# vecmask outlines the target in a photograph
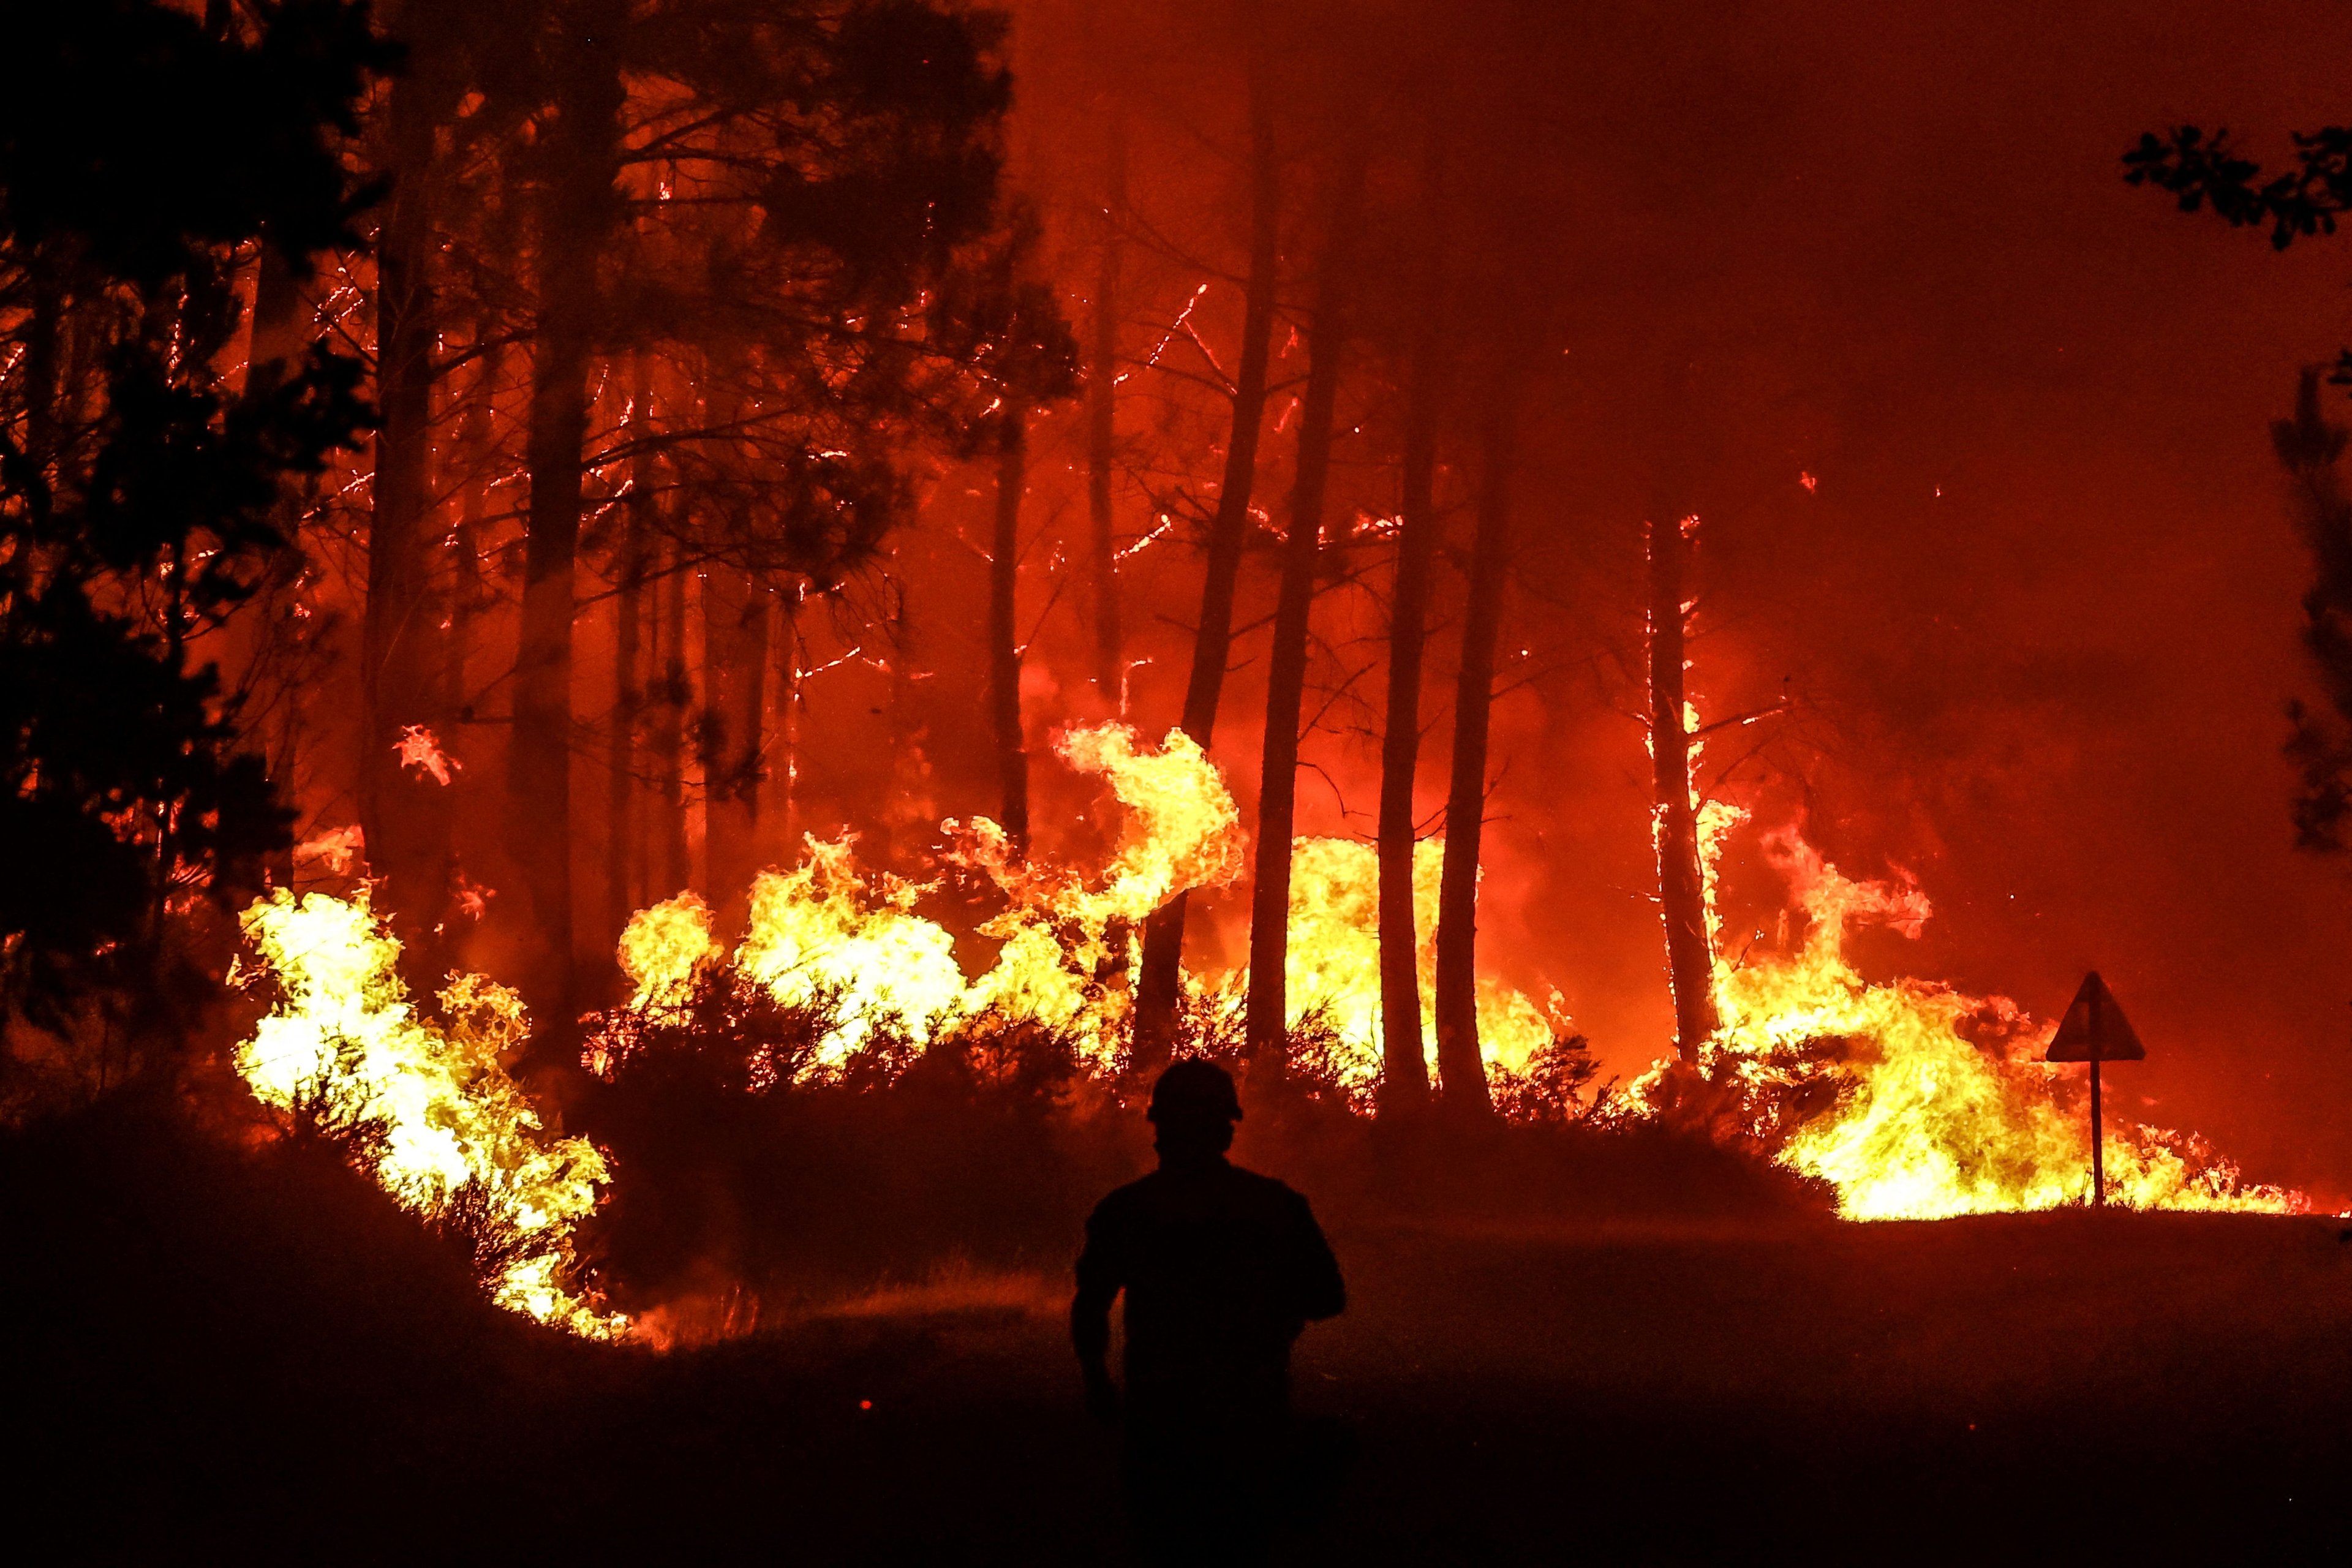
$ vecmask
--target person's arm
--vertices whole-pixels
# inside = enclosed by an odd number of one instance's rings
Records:
[[[1080,1363],[1087,1410],[1095,1418],[1108,1425],[1119,1418],[1119,1396],[1107,1367],[1110,1335],[1109,1312],[1122,1285],[1122,1272],[1116,1260],[1116,1250],[1106,1233],[1108,1228],[1099,1209],[1087,1223],[1087,1240],[1076,1265],[1076,1289],[1071,1307],[1070,1322],[1072,1339]]]
[[[1304,1196],[1297,1196],[1296,1235],[1292,1249],[1296,1313],[1300,1320],[1312,1321],[1338,1316],[1346,1310],[1346,1289],[1336,1259]]]

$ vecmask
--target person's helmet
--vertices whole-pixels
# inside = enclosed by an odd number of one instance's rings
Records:
[[[1222,1067],[1205,1058],[1189,1058],[1171,1064],[1156,1080],[1146,1114],[1155,1123],[1171,1121],[1190,1124],[1242,1120],[1243,1113],[1233,1077]]]

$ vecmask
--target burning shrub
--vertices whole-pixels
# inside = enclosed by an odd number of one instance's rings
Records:
[[[527,1027],[515,994],[478,976],[456,976],[444,994],[445,1026],[420,1018],[395,969],[401,947],[365,904],[313,892],[299,899],[282,889],[245,911],[244,931],[281,994],[236,1054],[236,1066],[257,1097],[301,1127],[335,1141],[405,1206],[467,1237],[498,1303],[582,1335],[605,1338],[625,1326],[602,1311],[574,1285],[573,1227],[593,1211],[609,1172],[602,1153],[584,1139],[550,1134],[501,1062]]]
[[[1606,1092],[1585,1098],[1584,1091],[1597,1075],[1598,1064],[1592,1058],[1587,1039],[1580,1033],[1558,1036],[1530,1055],[1524,1070],[1490,1067],[1490,1094],[1497,1112],[1509,1121],[1538,1124],[1559,1124],[1584,1121],[1592,1115]]]

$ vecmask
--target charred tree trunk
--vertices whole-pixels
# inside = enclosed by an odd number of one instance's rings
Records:
[[[1496,387],[1481,432],[1481,484],[1463,634],[1437,931],[1435,973],[1438,1067],[1443,1095],[1449,1110],[1483,1119],[1492,1112],[1476,1016],[1475,921],[1495,657],[1510,555],[1510,479],[1515,452],[1511,390]]]
[[[993,538],[991,556],[988,626],[990,707],[1001,790],[1002,822],[1016,857],[1025,858],[1029,849],[1028,765],[1020,695],[1022,658],[1016,621],[1021,510],[1025,480],[1025,430],[1022,414],[1008,407],[998,455]]]
[[[1279,190],[1270,89],[1262,39],[1253,46],[1249,90],[1252,157],[1252,226],[1242,343],[1234,398],[1234,415],[1219,500],[1209,531],[1201,610],[1181,721],[1182,729],[1205,749],[1212,739],[1231,648],[1233,615],[1238,575],[1250,522],[1249,510],[1264,416],[1278,258]],[[1181,891],[1146,920],[1137,1000],[1133,1068],[1141,1074],[1152,1071],[1167,1058],[1172,1041],[1180,990],[1182,940],[1188,898]]]
[[[686,652],[687,567],[681,549],[673,546],[656,600],[656,650],[659,661],[651,752],[659,801],[650,863],[658,867],[659,892],[665,899],[688,888],[691,879],[685,803],[686,713],[692,699]]]
[[[294,361],[306,351],[312,318],[291,265],[274,244],[263,243],[257,263],[254,305],[243,396],[257,399],[282,384]],[[263,601],[264,613],[271,621],[282,618],[278,597],[294,592],[304,569],[305,552],[299,547],[303,504],[298,490],[284,491],[273,513],[277,528],[289,545],[271,567]],[[299,806],[295,771],[299,757],[300,692],[294,682],[282,680],[278,700],[284,707],[277,743],[261,746],[272,792],[288,806]],[[41,364],[40,289],[36,284],[34,336],[28,367],[35,389],[47,385],[54,375],[53,363],[45,372]],[[294,845],[299,830],[282,850],[272,853],[271,876],[277,886],[294,886]],[[269,626],[248,624],[256,656],[275,635]],[[44,450],[37,424],[29,428],[37,439],[31,454],[37,464]]]
[[[1696,520],[1678,503],[1657,507],[1649,526],[1651,736],[1660,898],[1675,1017],[1677,1054],[1683,1064],[1696,1066],[1702,1045],[1719,1025],[1713,988],[1713,961],[1691,767],[1693,739],[1687,721],[1685,684],[1686,565]]]
[[[547,179],[537,233],[539,296],[526,455],[530,491],[509,763],[510,841],[521,874],[540,1016],[556,1021],[559,1036],[576,1015],[571,786],[575,568],[583,514],[583,452],[597,314],[597,263],[614,216],[622,91],[618,48],[626,0],[583,0],[569,8],[556,47],[557,118],[543,144]]]
[[[745,900],[757,866],[771,594],[752,572],[715,562],[704,572],[702,604],[704,634],[703,710],[698,729],[705,784],[707,896],[717,905],[732,909]]]
[[[1094,621],[1095,683],[1100,696],[1123,712],[1123,655],[1113,500],[1113,472],[1116,447],[1117,354],[1122,252],[1121,225],[1126,203],[1126,149],[1124,118],[1115,110],[1109,119],[1102,249],[1097,271],[1087,388],[1088,489]]]
[[[1360,150],[1343,170],[1320,263],[1308,334],[1311,361],[1301,414],[1295,484],[1270,653],[1250,932],[1249,985],[1245,1028],[1251,1062],[1281,1065],[1287,1029],[1287,942],[1300,722],[1316,574],[1320,563],[1323,511],[1347,329],[1342,311],[1365,170]]]
[[[438,710],[439,651],[435,645],[442,618],[428,563],[429,460],[437,316],[432,277],[435,106],[427,98],[436,90],[428,70],[413,70],[394,82],[389,114],[394,187],[377,256],[378,387],[382,418],[377,436],[360,675],[359,813],[372,869],[383,882],[396,929],[414,952],[422,942],[427,973],[438,970],[434,941],[444,921],[450,879],[452,817],[445,782],[425,769],[402,766],[402,738],[413,730],[431,730],[446,743],[446,722]]]
[[[449,540],[450,569],[446,597],[448,629],[442,648],[440,710],[457,726],[475,723],[470,679],[476,623],[488,602],[481,563],[484,523],[488,510],[490,480],[498,456],[494,447],[494,402],[503,357],[494,351],[484,356],[457,432],[457,444],[467,470],[458,499],[458,515]]]
[[[1423,1054],[1413,872],[1416,844],[1414,793],[1420,740],[1420,702],[1429,580],[1435,542],[1434,480],[1438,401],[1435,332],[1424,326],[1414,349],[1404,443],[1402,512],[1392,586],[1389,659],[1377,826],[1379,950],[1382,1032],[1381,1109],[1410,1111],[1426,1101],[1431,1085]]]
[[[775,839],[787,864],[795,858],[796,752],[797,736],[795,709],[800,698],[798,624],[800,585],[796,584],[780,595],[774,637],[775,689],[773,734],[769,772],[774,783],[769,814],[772,816]]]
[[[606,812],[606,937],[616,940],[635,908],[639,840],[636,826],[638,730],[644,707],[644,687],[640,669],[646,558],[652,536],[655,470],[647,442],[650,389],[646,363],[640,358],[632,400],[632,427],[639,446],[630,477],[615,611],[614,697],[609,740]]]

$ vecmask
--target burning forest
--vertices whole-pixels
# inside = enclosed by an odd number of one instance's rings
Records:
[[[0,1131],[27,1380],[73,1438],[30,1474],[138,1551],[170,1537],[356,1539],[362,1491],[421,1487],[380,1542],[731,1555],[784,1499],[810,1560],[1276,1561],[1715,1560],[1804,1530],[1795,1488],[1731,1481],[1693,1510],[1655,1479],[1775,1444],[1870,1536],[1948,1497],[2007,1496],[1985,1539],[2299,1542],[2292,1493],[2333,1488],[2352,1131],[2341,966],[2352,701],[2338,270],[2347,135],[2305,19],[2247,12],[2189,69],[2185,18],[1903,6],[1861,29],[1832,4],[1699,23],[1668,6],[910,0],[101,0],[16,16],[0,62],[0,660],[10,784],[0,825]],[[1289,1182],[1276,1436],[1163,1425],[1147,1225],[1244,1224],[1244,1166]],[[2088,1447],[2130,1528],[2018,1490],[2036,1456]],[[2120,1429],[2246,1454],[2162,1498]],[[1619,1494],[1601,1525],[1475,1491],[1547,1498],[1576,1474]],[[504,1509],[447,1479],[496,1467],[520,1501]]]

